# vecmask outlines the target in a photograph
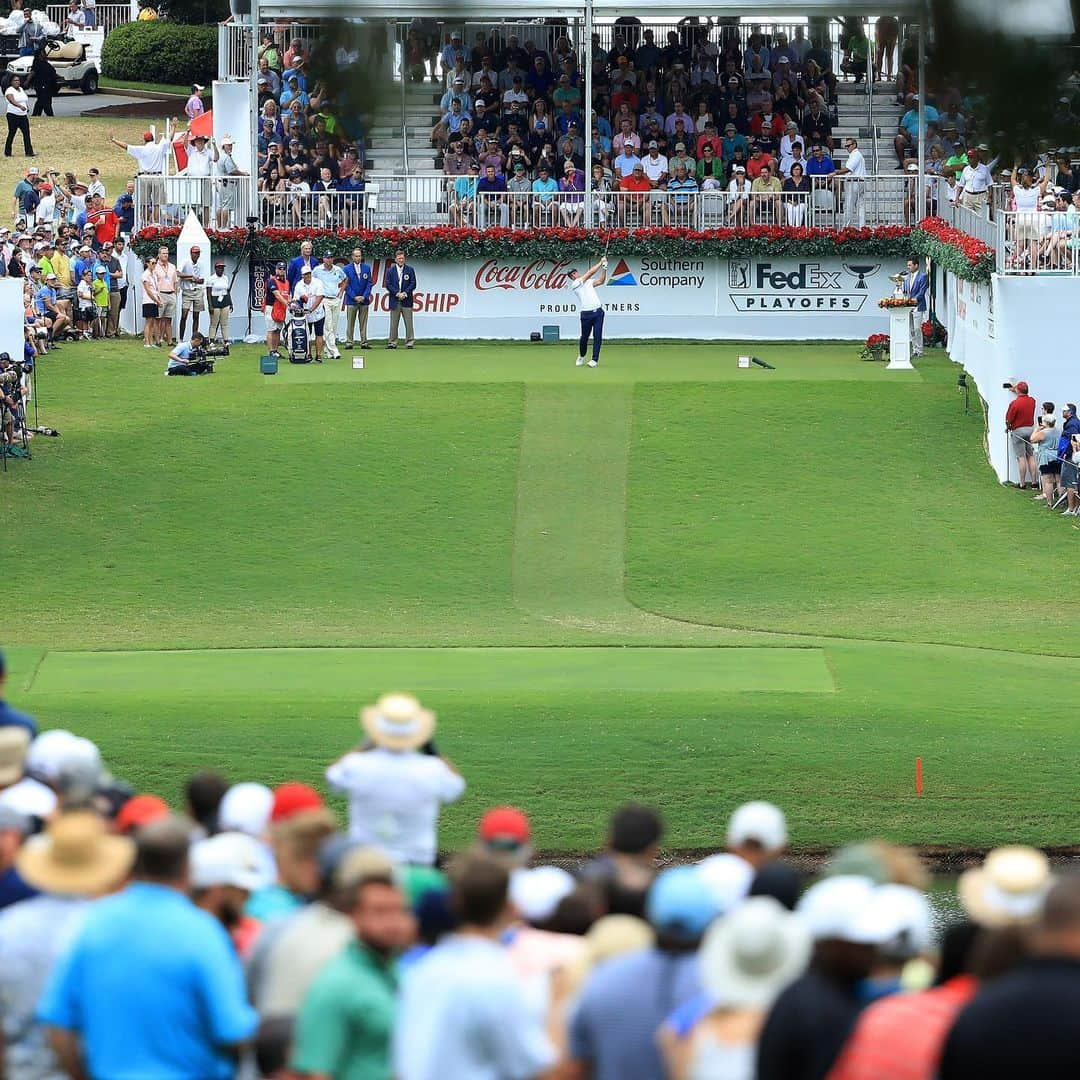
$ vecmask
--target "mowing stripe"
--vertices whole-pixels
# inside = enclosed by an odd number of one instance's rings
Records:
[[[29,697],[52,695],[125,695],[203,698],[279,694],[317,699],[347,697],[356,702],[399,685],[421,693],[450,691],[489,696],[537,693],[658,693],[687,692],[704,695],[765,691],[808,693],[832,693],[836,688],[821,648],[684,648],[559,647],[555,648],[520,648],[258,649],[110,652],[49,652],[39,670]]]

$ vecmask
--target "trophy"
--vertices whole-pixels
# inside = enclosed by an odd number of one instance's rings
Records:
[[[893,293],[893,298],[898,299],[904,299],[903,283],[905,274],[900,273],[889,275],[889,280],[893,282],[894,286]]]

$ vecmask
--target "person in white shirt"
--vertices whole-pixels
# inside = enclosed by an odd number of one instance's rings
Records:
[[[988,204],[989,193],[993,183],[992,175],[987,165],[980,160],[980,151],[975,146],[967,151],[968,163],[961,172],[957,186],[960,192],[960,204],[975,213],[983,215]]]
[[[309,351],[311,347],[311,338],[314,337],[314,347],[313,358],[316,363],[322,363],[323,338],[325,314],[324,305],[325,292],[320,282],[312,278],[312,267],[303,267],[301,274],[301,278],[294,287],[292,296],[293,302],[302,306],[308,324],[309,342]]]
[[[336,332],[340,318],[346,281],[344,270],[334,262],[333,254],[327,251],[322,257],[322,263],[313,269],[313,279],[321,285],[324,293],[323,310],[325,319],[324,336],[327,356],[332,359],[341,359],[341,354],[336,345]]]
[[[523,983],[500,940],[515,922],[516,912],[509,898],[509,871],[504,863],[484,854],[471,854],[458,861],[452,873],[451,906],[460,919],[455,932],[444,937],[404,976],[393,1041],[393,1071],[398,1080],[523,1080],[547,1074],[559,1055],[545,1032],[545,1018],[530,1003]]]
[[[247,176],[236,164],[233,154],[235,144],[232,136],[227,134],[221,137],[221,152],[215,160],[214,173],[218,179],[216,196],[217,208],[216,213],[218,229],[224,231],[234,224],[240,224],[231,220],[238,204],[238,181],[230,181],[225,178]]]
[[[109,140],[112,144],[123,150],[135,160],[139,168],[139,174],[162,175],[169,148],[168,134],[163,134],[160,140],[155,143],[153,133],[148,131],[143,134],[143,143],[138,145],[125,143],[110,135]]]
[[[65,21],[65,32],[70,36],[85,29],[86,25],[86,16],[76,0],[71,0]]]
[[[865,226],[865,208],[863,202],[864,187],[867,176],[867,170],[865,160],[858,148],[857,139],[850,137],[844,142],[848,153],[844,166],[837,168],[836,173],[840,178],[840,182],[843,186],[844,200],[844,225],[850,227],[857,226],[861,228]]]
[[[47,225],[51,228],[57,217],[56,197],[52,185],[44,184],[39,187],[41,197],[35,212],[35,220],[37,224]]]
[[[349,836],[358,843],[380,848],[399,865],[433,865],[437,852],[437,825],[440,806],[457,801],[465,791],[465,781],[451,763],[428,746],[429,754],[420,750],[429,744],[435,729],[435,713],[422,707],[415,697],[405,694],[387,694],[361,712],[361,723],[368,741],[358,749],[346,754],[327,769],[326,779],[331,788],[349,797]]]
[[[22,134],[25,156],[30,157],[36,156],[32,144],[30,131],[28,97],[22,87],[22,81],[19,75],[13,75],[4,96],[6,101],[6,112],[8,132],[3,154],[8,157],[12,156],[13,143],[17,132]]]
[[[232,311],[229,277],[224,273],[226,264],[223,260],[215,260],[213,273],[207,278],[206,285],[210,314],[208,337],[212,340],[229,341],[229,322]]]
[[[575,269],[571,269],[568,287],[574,292],[580,315],[581,330],[576,367],[585,365],[590,333],[593,339],[592,356],[588,361],[588,367],[598,367],[602,341],[604,314],[604,309],[596,291],[597,287],[603,285],[606,279],[607,259],[605,255],[582,275]]]
[[[648,151],[642,159],[645,174],[653,190],[650,194],[650,202],[654,205],[663,205],[666,198],[665,190],[669,175],[669,162],[667,157],[659,152],[658,143],[653,139],[648,146]]]
[[[184,142],[187,155],[187,165],[182,171],[183,175],[190,177],[210,177],[213,165],[219,160],[219,152],[213,141],[202,134],[193,134],[189,131],[185,133]]]
[[[749,214],[751,185],[746,176],[745,166],[737,165],[733,169],[732,178],[728,187],[728,209],[732,224],[745,225],[749,223]]]

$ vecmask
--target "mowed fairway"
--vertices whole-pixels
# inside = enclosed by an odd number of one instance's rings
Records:
[[[164,356],[132,345],[69,347],[41,366],[41,418],[64,432],[0,479],[17,576],[0,627],[14,670],[10,697],[50,726],[69,726],[96,739],[119,775],[174,797],[191,769],[214,765],[236,778],[320,780],[325,764],[357,741],[356,710],[384,689],[414,689],[441,714],[439,744],[469,777],[469,795],[446,815],[446,842],[462,843],[483,806],[513,800],[534,814],[539,848],[572,851],[597,846],[610,807],[629,796],[657,803],[668,817],[670,848],[716,846],[729,808],[747,797],[774,798],[788,810],[796,844],[806,847],[874,833],[925,844],[1071,843],[1078,740],[1066,686],[1079,649],[1071,639],[1078,606],[1069,594],[1080,533],[1066,520],[997,485],[983,457],[981,410],[964,415],[953,366],[938,354],[910,375],[858,361],[856,344],[755,346],[778,370],[737,370],[737,345],[611,344],[599,371],[574,369],[571,346],[423,344],[415,353],[373,351],[363,372],[343,362],[258,376],[256,348],[239,347],[211,379],[163,379]],[[915,756],[924,758],[926,793],[914,795]]]

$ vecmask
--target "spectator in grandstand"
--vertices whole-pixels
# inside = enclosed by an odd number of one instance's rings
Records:
[[[667,183],[667,196],[662,205],[664,225],[686,228],[694,227],[696,223],[695,209],[698,186],[696,179],[690,176],[685,162],[681,160],[674,166],[674,174]]]
[[[773,174],[771,165],[765,164],[760,166],[758,174],[751,183],[751,206],[755,220],[759,223],[776,224],[780,217],[780,203],[783,186],[781,180]]]
[[[529,200],[532,189],[532,182],[527,173],[525,160],[513,160],[512,175],[507,184],[509,196],[509,205],[512,227],[524,227],[530,223],[529,208]]]
[[[726,186],[725,175],[723,163],[715,153],[712,143],[705,143],[701,156],[697,162],[695,172],[700,190],[721,190]]]
[[[1080,1001],[1080,878],[1074,873],[1063,878],[1049,891],[1032,933],[1032,953],[1007,974],[981,988],[971,1003],[959,1016],[945,1042],[938,1076],[943,1080],[992,1079],[1026,1074],[1054,1080],[1074,1075],[1076,1062],[1080,1056],[1080,1034],[1073,1020]]]
[[[649,218],[649,202],[651,198],[652,186],[645,174],[643,163],[639,159],[629,173],[621,176],[618,183],[620,194],[618,200],[621,224],[630,227],[640,227],[647,223]]]
[[[862,228],[865,224],[865,207],[863,197],[867,171],[866,163],[855,138],[850,136],[844,141],[847,154],[844,165],[834,171],[841,181],[843,196],[843,220],[845,226]]]
[[[473,160],[468,167],[466,174],[457,176],[454,181],[449,209],[450,223],[457,226],[476,225],[476,193],[479,171],[479,164]]]
[[[811,100],[809,108],[802,122],[802,132],[808,143],[812,146],[819,143],[831,152],[834,146],[832,135],[832,122],[828,112],[823,106],[820,97],[814,96]]]
[[[1027,381],[1019,380],[1010,384],[1009,388],[1015,396],[1006,411],[1005,422],[1006,430],[1009,434],[1010,449],[1017,462],[1019,473],[1018,488],[1037,488],[1035,461],[1034,451],[1030,440],[1034,430],[1036,401],[1030,396]]]
[[[559,189],[558,182],[550,175],[550,167],[546,160],[541,160],[537,170],[537,177],[532,184],[533,200],[532,198],[533,224],[538,228],[554,223],[558,212],[558,204],[555,197]]]
[[[784,178],[790,177],[793,166],[798,165],[802,173],[805,173],[806,161],[803,155],[803,144],[797,140],[791,143],[790,152],[785,156],[781,156],[778,168],[779,174]]]
[[[187,900],[189,830],[180,820],[168,818],[147,825],[137,834],[134,879],[121,893],[98,902],[86,916],[82,933],[53,970],[38,1008],[38,1019],[50,1029],[50,1040],[62,1065],[72,1075],[110,1076],[133,1072],[149,1075],[228,1075],[234,1065],[229,1056],[254,1033],[258,1017],[246,1002],[240,964],[220,923]],[[186,979],[174,978],[180,966],[190,974]],[[160,1031],[169,1030],[169,1038],[161,1039]]]
[[[451,908],[460,922],[456,932],[445,937],[412,968],[403,982],[393,1046],[394,1073],[402,1080],[422,1080],[434,1076],[538,1076],[557,1062],[557,1052],[544,1030],[545,1018],[528,1002],[521,982],[500,944],[503,933],[514,923],[516,914],[509,900],[509,874],[503,863],[482,855],[466,855],[451,868]]]
[[[732,178],[728,186],[728,211],[731,224],[742,226],[748,225],[750,220],[750,203],[751,185],[747,178],[746,169],[742,164],[735,163],[732,172]]]
[[[562,224],[567,227],[576,227],[581,225],[584,208],[584,194],[585,184],[584,173],[575,167],[574,161],[565,161],[563,176],[559,181],[559,213]]]

